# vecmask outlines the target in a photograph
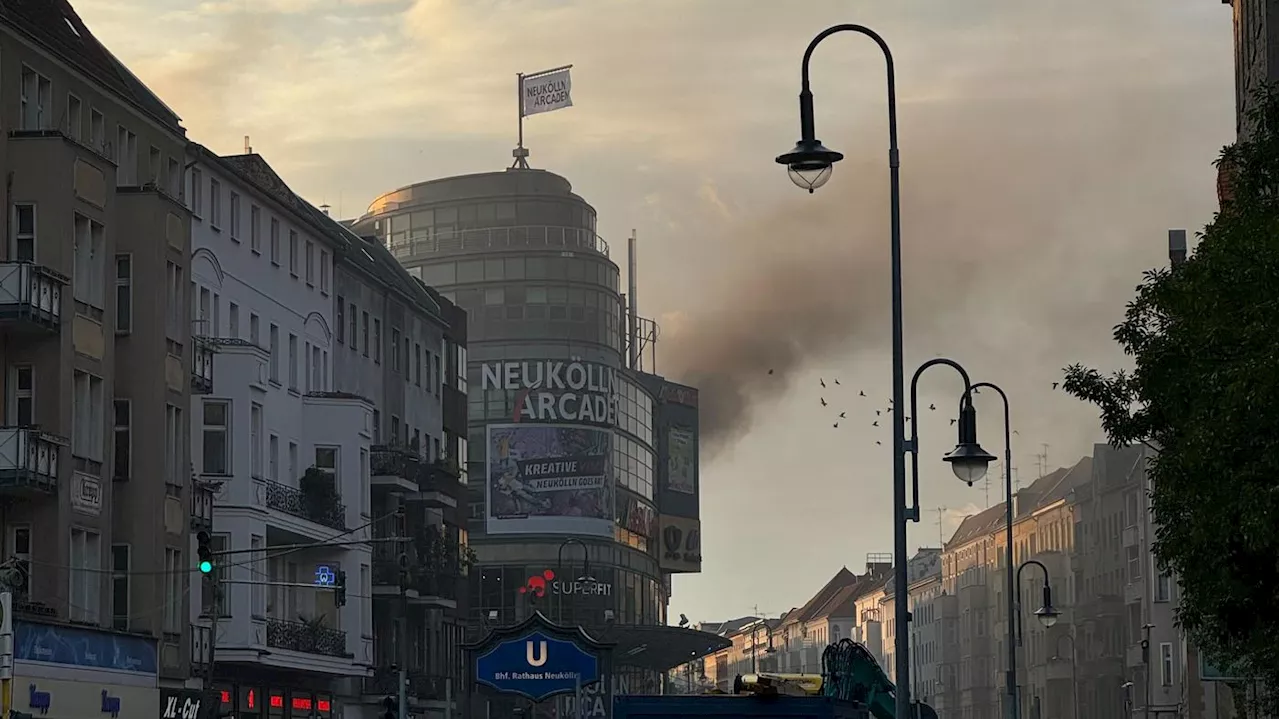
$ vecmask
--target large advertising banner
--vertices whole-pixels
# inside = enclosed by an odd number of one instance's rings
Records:
[[[522,424],[489,424],[487,430],[486,532],[492,534],[537,533],[612,536],[614,532],[614,480],[612,462],[612,431],[582,425]]]
[[[698,452],[696,434],[687,427],[673,426],[668,429],[667,456],[667,488],[672,491],[695,495],[697,491],[696,483],[698,464]]]

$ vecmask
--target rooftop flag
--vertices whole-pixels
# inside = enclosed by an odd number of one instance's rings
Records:
[[[572,64],[531,74],[518,74],[517,78],[519,118],[518,139],[518,146],[513,152],[514,161],[513,168],[528,169],[528,152],[523,143],[523,123],[525,117],[572,107],[572,85],[570,73]]]

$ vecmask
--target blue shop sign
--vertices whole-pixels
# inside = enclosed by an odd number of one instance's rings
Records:
[[[88,668],[113,670],[155,675],[157,671],[157,651],[153,641],[141,637],[115,634],[87,629],[15,621],[14,636],[14,661],[50,663]]]
[[[552,638],[539,630],[529,634],[499,643],[476,660],[476,680],[501,692],[520,694],[538,702],[555,695],[573,693],[576,687],[591,684],[600,680],[599,660],[595,654],[584,649],[574,642]]]

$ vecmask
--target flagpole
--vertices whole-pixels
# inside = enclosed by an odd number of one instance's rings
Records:
[[[518,144],[516,149],[512,153],[515,160],[512,165],[512,169],[528,169],[527,159],[528,153],[523,144],[523,120],[525,115],[523,106],[524,78],[524,73],[517,73],[517,97],[518,119]]]

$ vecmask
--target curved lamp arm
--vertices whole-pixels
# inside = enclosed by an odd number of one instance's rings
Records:
[[[1023,632],[1020,597],[1021,579],[1022,570],[1030,565],[1038,566],[1044,577],[1044,592],[1047,600],[1050,592],[1050,576],[1047,567],[1037,559],[1028,559],[1018,566],[1015,576],[1015,586],[1016,590],[1015,599],[1015,607],[1017,608],[1015,626],[1018,646],[1022,646]]]
[[[871,38],[883,52],[886,61],[889,116],[890,161],[892,167],[898,166],[896,100],[894,61],[891,51],[884,39],[876,32],[864,26],[855,24],[840,24],[831,27],[816,35],[805,51],[803,56],[801,69],[802,89],[800,94],[802,137],[806,139],[814,139],[813,98],[810,89],[810,76],[809,71],[810,59],[816,48],[827,37],[840,32],[856,32]]]
[[[565,548],[571,545],[577,545],[583,549],[583,564],[582,571],[584,577],[589,575],[589,550],[586,544],[579,539],[575,538],[568,538],[561,543],[557,553],[557,568],[563,567],[563,556]]]
[[[961,400],[962,404],[971,403],[971,382],[966,370],[956,361],[946,358],[934,358],[922,364],[915,372],[910,383],[910,409],[911,417],[916,418],[917,414],[918,388],[918,380],[925,371],[936,365],[946,365],[956,370],[960,375],[964,383],[965,390]],[[911,470],[912,502],[910,507],[905,508],[904,518],[916,522],[920,522],[918,460],[918,420],[913,418],[910,430],[911,436],[904,444],[903,451],[912,454]],[[894,421],[905,422],[902,408],[896,408],[900,416]]]

